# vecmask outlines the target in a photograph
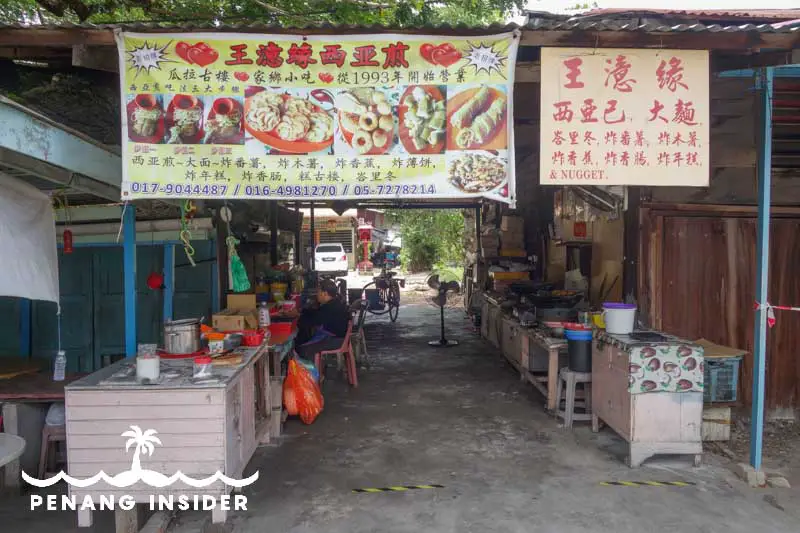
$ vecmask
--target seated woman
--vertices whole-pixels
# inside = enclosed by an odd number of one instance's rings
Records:
[[[317,298],[319,305],[316,309],[307,309],[302,312],[298,324],[299,331],[296,341],[296,352],[305,359],[312,360],[315,354],[322,351],[333,350],[341,347],[345,337],[350,319],[350,312],[346,304],[340,300],[336,284],[331,280],[321,280],[318,287]]]

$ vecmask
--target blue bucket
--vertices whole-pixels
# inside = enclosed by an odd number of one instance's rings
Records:
[[[566,329],[565,334],[567,340],[578,341],[591,341],[593,337],[593,333],[592,330],[572,330]]]

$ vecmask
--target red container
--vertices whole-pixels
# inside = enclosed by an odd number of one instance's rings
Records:
[[[272,335],[282,334],[286,334],[291,333],[293,328],[294,322],[275,322],[269,325],[269,330]]]
[[[255,330],[247,330],[242,332],[243,339],[242,340],[242,345],[252,347],[260,346],[264,340],[265,334],[263,331]]]

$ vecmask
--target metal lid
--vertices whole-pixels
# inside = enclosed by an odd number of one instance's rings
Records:
[[[189,319],[184,319],[172,321],[166,321],[164,326],[180,326],[195,325],[200,323],[200,319],[196,318]]]

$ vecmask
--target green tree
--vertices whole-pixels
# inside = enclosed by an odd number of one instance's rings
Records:
[[[380,24],[407,27],[442,23],[475,25],[502,21],[523,8],[525,0],[441,0],[434,2],[423,0],[2,0],[0,7],[0,20],[7,22],[51,23],[64,22],[80,22],[107,23],[146,20],[176,21],[185,20],[197,21],[242,20],[267,22],[283,25],[297,25],[326,22],[341,24]]]
[[[453,209],[447,209],[401,210],[389,210],[388,214],[391,221],[399,226],[403,245],[401,252],[401,260],[407,269],[412,272],[429,270],[436,265],[461,265],[463,261],[463,241],[464,221],[462,211]]]

